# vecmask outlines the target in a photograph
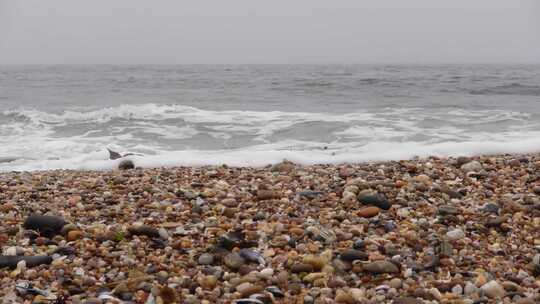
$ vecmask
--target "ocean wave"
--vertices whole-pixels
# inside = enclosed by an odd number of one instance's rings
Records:
[[[534,96],[540,96],[540,86],[534,85],[526,85],[518,83],[512,83],[505,85],[497,86],[483,89],[471,90],[469,94],[476,95],[513,95]]]
[[[438,108],[427,110],[419,108],[384,108],[373,111],[361,111],[341,114],[271,111],[224,111],[208,110],[181,105],[140,104],[81,111],[67,111],[60,113],[50,113],[33,109],[10,110],[0,113],[0,156],[18,159],[0,166],[0,170],[87,169],[113,168],[114,164],[108,162],[105,147],[127,152],[138,152],[148,155],[140,162],[145,166],[213,164],[224,163],[235,165],[264,165],[286,158],[308,163],[333,163],[337,162],[408,158],[416,155],[425,156],[429,154],[511,152],[517,147],[523,147],[523,152],[534,146],[540,134],[540,121],[529,113],[495,110],[468,110],[451,108]],[[174,155],[182,155],[183,159]]]

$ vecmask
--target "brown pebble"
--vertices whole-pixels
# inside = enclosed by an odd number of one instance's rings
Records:
[[[74,241],[80,239],[84,236],[84,233],[82,231],[78,230],[71,230],[73,231],[69,231],[67,235],[67,240],[70,241]]]
[[[377,207],[367,207],[359,210],[357,213],[358,216],[366,218],[370,218],[376,216],[380,213],[380,209]]]

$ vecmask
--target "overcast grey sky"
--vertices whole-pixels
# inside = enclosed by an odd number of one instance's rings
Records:
[[[441,62],[540,62],[540,0],[266,0],[34,0],[0,0],[0,63],[254,63],[352,63]]]

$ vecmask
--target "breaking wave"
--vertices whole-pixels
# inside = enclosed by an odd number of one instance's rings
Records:
[[[532,114],[512,111],[492,110],[467,110],[441,107],[428,110],[421,108],[389,108],[340,114],[272,111],[215,111],[180,105],[141,104],[53,113],[31,109],[19,109],[0,112],[0,170],[29,170],[72,169],[99,170],[114,168],[117,162],[108,160],[107,147],[124,152],[138,152],[146,156],[134,158],[137,165],[148,167],[191,165],[213,165],[262,166],[288,159],[302,164],[360,162],[376,160],[406,159],[416,156],[436,155],[441,156],[504,153],[523,153],[540,151],[540,119]]]

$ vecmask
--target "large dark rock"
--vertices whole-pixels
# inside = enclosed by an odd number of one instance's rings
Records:
[[[134,169],[135,167],[133,161],[129,160],[122,160],[118,166],[118,168],[121,170],[125,170]]]
[[[51,237],[61,233],[63,227],[66,223],[62,218],[54,216],[40,215],[31,215],[24,221],[23,227],[26,229],[38,231],[42,235],[46,237]]]

